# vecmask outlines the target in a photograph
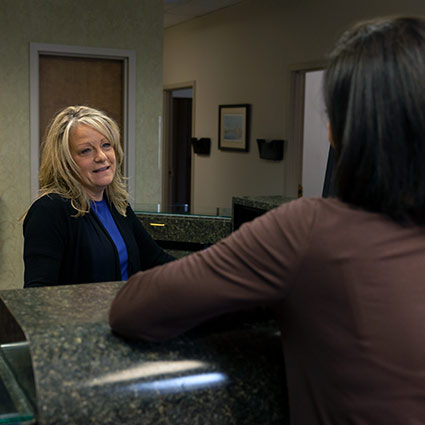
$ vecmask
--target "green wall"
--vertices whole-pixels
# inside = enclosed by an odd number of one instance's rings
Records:
[[[136,149],[135,203],[155,203],[160,199],[161,182],[158,167],[158,118],[162,112],[162,54],[163,32],[163,2],[158,0],[0,0],[0,216],[0,289],[19,288],[23,287],[22,234],[22,224],[19,220],[31,201],[30,188],[30,138],[29,47],[31,42],[134,50],[136,54]]]

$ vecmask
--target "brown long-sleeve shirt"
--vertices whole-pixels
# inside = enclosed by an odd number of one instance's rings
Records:
[[[282,333],[290,402],[291,424],[298,425],[333,424],[380,425],[394,424],[413,425],[425,424],[425,228],[402,226],[381,215],[350,207],[335,199],[300,199],[277,208],[247,224],[216,245],[177,261],[133,276],[118,294],[111,307],[110,322],[114,331],[130,337],[159,340],[172,337],[218,314],[256,305],[273,304]]]

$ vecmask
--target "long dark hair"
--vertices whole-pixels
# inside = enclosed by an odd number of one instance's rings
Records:
[[[324,96],[336,152],[336,194],[343,201],[369,210],[384,213],[399,222],[412,222],[425,226],[425,19],[417,17],[391,17],[378,19],[358,24],[342,35],[331,56],[324,80]]]

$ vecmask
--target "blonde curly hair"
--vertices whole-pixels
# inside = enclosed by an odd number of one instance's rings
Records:
[[[41,147],[42,151],[39,175],[40,190],[37,200],[43,196],[54,193],[70,200],[73,207],[77,212],[76,216],[82,216],[90,211],[90,201],[80,181],[78,166],[72,157],[70,150],[70,134],[72,129],[81,124],[89,126],[100,133],[110,142],[114,149],[117,164],[114,178],[111,184],[107,186],[106,191],[109,203],[114,205],[117,210],[121,215],[125,216],[129,197],[124,177],[122,173],[123,151],[121,146],[119,128],[115,121],[102,111],[86,106],[69,106],[56,114],[47,128],[45,137]]]

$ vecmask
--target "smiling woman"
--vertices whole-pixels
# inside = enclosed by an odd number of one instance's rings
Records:
[[[123,156],[117,124],[103,112],[84,106],[70,106],[59,112],[50,123],[42,147],[42,157],[40,171],[40,194],[30,207],[25,217],[23,226],[24,234],[25,287],[125,280],[134,273],[175,259],[157,245],[145,230],[128,203],[128,195],[121,171]]]
[[[89,196],[92,200],[101,201],[103,197],[104,190],[112,182],[115,175],[116,163],[115,151],[111,143],[98,131],[86,125],[80,125],[71,131],[70,138],[70,149],[72,157],[80,170],[80,175],[81,183]]]

